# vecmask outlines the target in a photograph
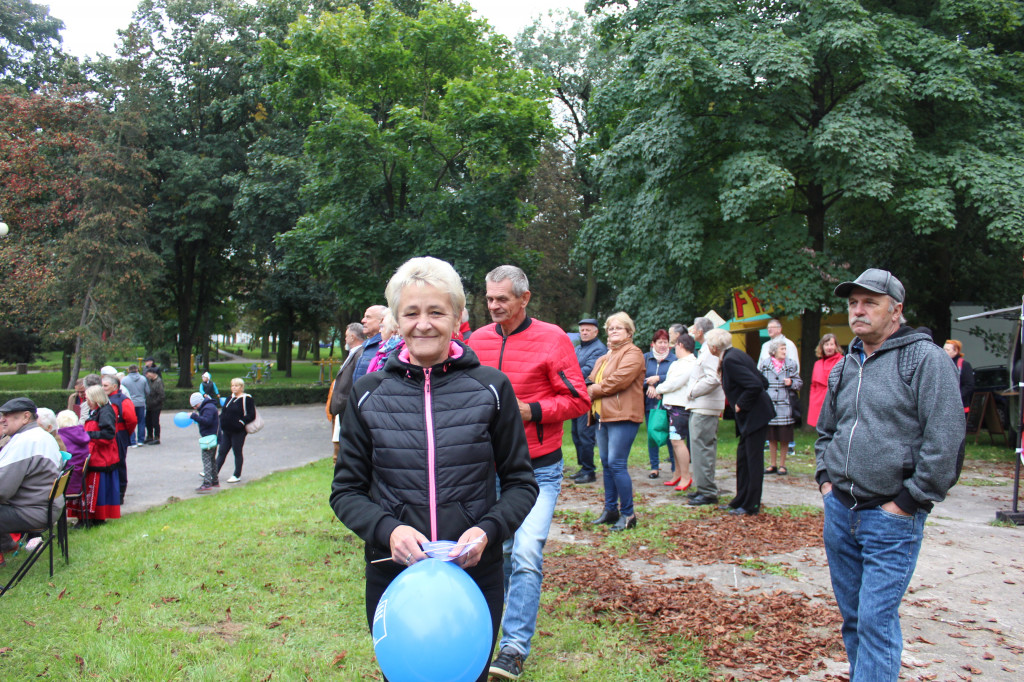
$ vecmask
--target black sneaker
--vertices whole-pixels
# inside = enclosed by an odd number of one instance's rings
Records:
[[[505,679],[515,680],[519,678],[523,670],[523,658],[518,652],[511,648],[505,648],[500,651],[498,656],[491,664],[489,670],[490,675]]]
[[[592,483],[596,481],[596,472],[581,472],[575,476],[571,480],[576,484],[581,484]]]

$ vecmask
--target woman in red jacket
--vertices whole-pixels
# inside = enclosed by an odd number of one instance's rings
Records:
[[[815,354],[819,358],[814,365],[810,390],[808,412],[806,422],[808,426],[815,427],[816,423],[827,392],[827,385],[828,377],[832,369],[843,357],[837,340],[834,334],[828,333],[823,336],[816,347]]]
[[[89,447],[90,457],[85,496],[74,507],[68,507],[68,515],[92,522],[120,518],[120,484],[117,469],[119,461],[118,447],[115,439],[116,425],[116,415],[103,386],[91,386],[85,390],[90,413],[84,427],[90,438]]]

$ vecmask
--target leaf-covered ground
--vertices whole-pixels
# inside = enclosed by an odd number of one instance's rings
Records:
[[[792,513],[780,509],[753,517],[731,517],[711,508],[681,511],[677,505],[650,506],[642,517],[652,526],[660,515],[673,519],[658,531],[660,544],[638,541],[623,553],[620,539],[590,525],[589,518],[569,513],[561,518],[563,529],[574,541],[554,547],[545,560],[545,586],[559,591],[549,610],[568,602],[576,604],[581,622],[633,623],[648,635],[635,645],[652,655],[659,667],[672,659],[678,636],[702,642],[704,662],[722,680],[783,680],[825,668],[824,660],[843,655],[838,611],[830,595],[772,589],[767,591],[754,587],[721,589],[699,576],[681,575],[671,567],[725,564],[768,567],[760,558],[821,546],[821,512]],[[640,573],[629,566],[626,558],[652,564],[653,573]],[[565,490],[568,498],[593,496],[588,490]],[[759,574],[757,567],[742,571],[747,575]],[[589,547],[582,555],[577,549]]]

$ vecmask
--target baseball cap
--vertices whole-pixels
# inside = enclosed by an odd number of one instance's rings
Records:
[[[905,298],[905,289],[901,282],[889,271],[873,268],[869,268],[859,275],[856,280],[844,282],[835,287],[834,295],[846,298],[856,286],[876,293],[888,295],[899,303],[903,303]]]

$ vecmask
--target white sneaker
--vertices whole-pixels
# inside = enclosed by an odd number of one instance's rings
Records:
[[[242,479],[241,478],[233,475],[229,478],[228,478],[226,482],[230,483],[234,483],[238,482]]]
[[[26,547],[27,551],[32,552],[40,545],[43,541],[41,537],[35,537],[26,542]]]

